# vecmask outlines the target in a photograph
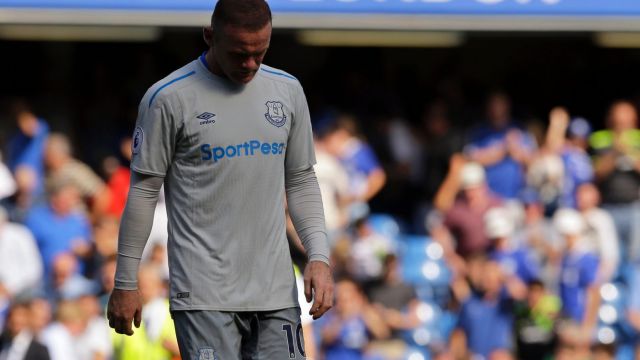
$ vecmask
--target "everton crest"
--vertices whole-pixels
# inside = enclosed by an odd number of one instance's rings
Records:
[[[267,113],[265,113],[265,118],[273,125],[277,127],[283,126],[286,122],[287,118],[284,112],[284,105],[279,101],[269,101],[265,104],[267,108]]]
[[[144,140],[144,133],[143,129],[139,126],[135,129],[132,139],[132,145],[131,143],[132,152],[134,155],[138,154],[141,148],[143,140]]]

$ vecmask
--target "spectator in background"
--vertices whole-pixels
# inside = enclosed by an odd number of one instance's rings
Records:
[[[556,289],[558,281],[557,277],[559,270],[559,262],[562,251],[562,244],[556,233],[550,220],[544,216],[544,208],[536,191],[532,189],[526,189],[522,194],[520,199],[524,207],[524,225],[514,236],[520,246],[527,247],[531,256],[533,256],[536,263],[540,265],[540,271],[539,278],[545,285],[547,289]]]
[[[30,211],[25,220],[25,224],[32,232],[37,242],[44,265],[44,274],[46,279],[50,278],[53,261],[58,254],[69,252],[81,258],[87,258],[91,251],[91,229],[88,220],[85,215],[77,211],[79,200],[78,193],[74,185],[61,183],[54,186],[50,192],[48,204],[36,207]]]
[[[472,131],[470,141],[465,150],[469,158],[485,167],[487,174],[487,181],[490,189],[505,199],[515,199],[525,186],[524,171],[531,158],[536,147],[535,141],[532,136],[522,130],[512,122],[510,100],[506,94],[497,92],[490,95],[487,102],[487,114],[488,124]]]
[[[576,207],[576,190],[579,185],[593,180],[593,171],[590,159],[586,151],[588,137],[591,131],[590,125],[586,120],[579,118],[571,120],[569,114],[565,108],[557,107],[552,109],[549,115],[549,123],[543,147],[539,151],[529,166],[527,175],[528,185],[536,189],[539,193],[547,214],[551,214],[559,207]]]
[[[516,276],[504,274],[499,263],[487,260],[481,256],[475,256],[471,261],[470,267],[478,270],[470,276],[472,289],[468,286],[465,280],[461,278],[457,279],[454,285],[454,293],[456,298],[462,305],[458,320],[458,325],[451,338],[451,351],[456,358],[466,358],[469,354],[472,358],[491,359],[513,359],[512,353],[515,349],[512,338],[514,327],[514,317],[513,312],[514,300],[523,300],[526,295],[526,287]]]
[[[161,271],[158,267],[150,265],[142,265],[138,274],[138,286],[143,305],[141,317],[141,325],[132,336],[128,336],[111,332],[116,355],[114,360],[136,360],[140,359],[157,360],[169,360],[180,355],[174,326],[169,309],[169,303],[161,275]]]
[[[326,360],[358,360],[363,359],[370,341],[374,339],[386,339],[390,334],[385,322],[378,313],[368,302],[366,298],[355,282],[344,278],[336,283],[336,297],[334,311],[327,313],[325,317],[315,323],[319,328],[318,332]]]
[[[384,272],[383,281],[378,285],[373,287],[370,292],[370,300],[379,311],[387,325],[392,331],[392,337],[399,339],[402,331],[416,328],[419,324],[419,320],[416,313],[419,302],[415,289],[402,281],[400,265],[398,258],[393,253],[386,256],[384,263]]]
[[[53,133],[48,138],[46,142],[44,159],[47,170],[47,182],[48,186],[56,186],[56,184],[66,183],[73,184],[90,210],[91,217],[94,221],[100,218],[106,211],[109,205],[110,199],[109,189],[99,177],[85,164],[73,158],[71,145],[68,139],[65,135],[58,133]]]
[[[120,218],[124,209],[129,190],[130,176],[130,170],[128,166],[132,156],[131,148],[132,144],[132,140],[131,137],[125,137],[120,144],[120,152],[127,164],[120,164],[109,178],[107,186],[108,186],[110,194],[110,202],[107,210],[107,214],[118,219]]]
[[[43,271],[42,261],[34,238],[29,230],[22,225],[15,223],[8,222],[7,212],[0,206],[0,309],[17,295],[36,288],[40,283]]]
[[[49,360],[50,356],[47,348],[37,340],[34,334],[29,327],[29,323],[30,311],[28,303],[22,303],[18,302],[13,304],[9,310],[7,317],[6,325],[3,331],[0,335],[0,360]]]
[[[607,121],[607,129],[593,133],[590,139],[590,144],[594,154],[594,165],[596,181],[602,195],[603,206],[613,217],[623,247],[624,261],[637,261],[640,242],[640,223],[637,219],[640,215],[640,132],[638,128],[638,116],[636,108],[630,102],[622,100],[612,104],[609,110]]]
[[[80,344],[73,339],[81,335],[87,328],[88,318],[81,308],[75,301],[64,300],[59,303],[56,310],[55,322],[51,323],[41,334],[41,340],[47,347],[51,356],[51,360],[88,360],[88,359],[80,357],[77,348]]]
[[[515,225],[511,215],[506,208],[499,207],[488,210],[484,217],[484,227],[486,236],[492,241],[491,248],[489,255],[489,259],[498,263],[502,268],[503,273],[509,276],[515,276],[524,283],[528,283],[533,280],[539,278],[539,267],[528,248],[526,247],[517,247],[514,243],[513,236],[515,229]]]
[[[525,360],[538,360],[547,359],[553,355],[555,342],[555,324],[560,312],[561,306],[560,299],[556,296],[548,292],[543,283],[538,280],[531,280],[528,285],[526,301],[522,301],[516,305],[516,333],[518,353],[518,359]]]
[[[582,352],[588,352],[589,344],[597,319],[598,297],[597,275],[599,264],[598,257],[586,250],[584,234],[586,230],[585,220],[579,212],[572,209],[566,208],[557,210],[554,216],[554,225],[565,241],[565,247],[562,260],[560,279],[560,296],[562,303],[562,315],[568,320],[560,331],[563,342],[571,344],[582,349]]]
[[[95,294],[97,293],[95,284],[87,282],[73,292],[68,294],[68,299],[73,301],[77,304],[87,320],[87,324],[83,332],[75,338],[76,353],[80,359],[93,360],[106,360],[112,358],[113,350],[111,339],[111,331],[106,321]]]
[[[326,136],[319,136],[315,141],[316,164],[314,168],[320,189],[328,234],[328,238],[333,246],[336,237],[347,225],[349,220],[347,211],[348,207],[349,191],[349,176],[344,167],[337,158],[328,152],[326,142]]]
[[[51,321],[52,319],[52,309],[51,305],[48,300],[38,294],[30,300],[30,315],[29,324],[30,328],[36,337],[39,339],[41,334]]]
[[[97,260],[101,261],[117,253],[117,239],[119,230],[120,218],[116,218],[111,216],[104,216],[93,226],[93,235]]]
[[[422,123],[424,134],[424,153],[423,158],[425,170],[425,186],[426,200],[430,202],[433,200],[440,186],[445,179],[449,170],[450,159],[455,154],[461,151],[464,144],[464,140],[462,134],[453,127],[450,120],[448,108],[443,100],[437,100],[425,107],[422,117]]]
[[[93,283],[78,273],[78,261],[72,253],[64,252],[56,255],[53,260],[51,272],[51,277],[45,280],[45,294],[53,306],[58,300],[65,299],[75,298],[79,292],[83,292],[85,288],[91,288],[95,287]]]
[[[592,182],[594,178],[594,173],[590,157],[587,153],[588,145],[588,140],[591,133],[591,127],[588,121],[582,118],[575,118],[570,121],[567,130],[567,138],[561,153],[561,157],[564,165],[564,180],[560,206],[565,207],[576,207],[576,195],[578,187],[583,184]]]
[[[102,264],[99,279],[101,287],[99,299],[100,305],[102,310],[101,313],[105,313],[107,306],[109,297],[115,285],[115,278],[116,262],[117,256],[114,254],[106,258],[105,258]]]
[[[434,238],[441,243],[446,253],[455,248],[456,253],[465,258],[478,253],[486,253],[490,246],[490,242],[486,235],[484,228],[484,216],[488,210],[501,205],[501,201],[491,193],[487,185],[483,167],[477,163],[464,163],[463,159],[457,158],[450,168],[450,172],[436,196],[436,206],[445,214],[443,223],[451,236],[439,237]]]
[[[618,267],[620,262],[620,252],[619,241],[614,223],[610,214],[604,210],[598,207],[600,202],[600,194],[596,186],[590,183],[586,183],[579,186],[577,190],[577,207],[583,216],[586,222],[586,241],[587,245],[593,253],[598,255],[600,261],[597,278],[597,282],[601,284],[613,280],[618,271]]]
[[[386,181],[386,176],[373,150],[366,142],[359,138],[359,134],[355,120],[351,117],[346,115],[340,115],[335,121],[333,127],[329,132],[326,139],[327,150],[339,159],[345,168],[349,177],[350,184],[349,189],[350,196],[355,202],[367,203],[382,189]]]
[[[7,161],[9,169],[14,173],[17,181],[18,191],[22,199],[18,199],[25,205],[33,200],[33,196],[38,196],[44,191],[44,167],[43,160],[45,143],[49,132],[49,127],[45,120],[38,118],[24,101],[15,101],[11,107],[11,115],[15,120],[18,127],[18,132],[9,139],[7,149]]]
[[[389,254],[395,251],[391,240],[384,236],[374,231],[366,218],[356,220],[354,225],[355,235],[351,246],[350,255],[351,260],[348,264],[351,275],[364,287],[375,281],[379,280],[383,274],[384,259]]]

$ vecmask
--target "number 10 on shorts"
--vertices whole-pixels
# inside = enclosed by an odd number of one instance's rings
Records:
[[[294,335],[293,331],[291,324],[282,324],[282,331],[286,332],[286,335],[288,346],[289,355],[290,359],[296,358],[295,350],[294,345],[294,336],[295,334],[295,344],[299,353],[303,358],[306,357],[304,350],[303,343],[304,340],[302,334],[302,326],[299,322]]]

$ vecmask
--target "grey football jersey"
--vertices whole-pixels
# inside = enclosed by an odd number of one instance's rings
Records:
[[[285,172],[306,169],[315,164],[311,126],[307,102],[300,84],[293,76],[263,64],[252,81],[242,87],[210,73],[202,56],[150,87],[142,100],[134,135],[132,169],[141,173],[165,177],[165,191],[169,224],[168,248],[170,272],[170,301],[173,310],[263,311],[298,306],[294,274],[285,232],[284,181]]]

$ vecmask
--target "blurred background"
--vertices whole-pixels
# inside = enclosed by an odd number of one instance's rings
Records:
[[[637,108],[640,104],[640,2],[626,0],[270,0],[274,16],[274,32],[265,63],[289,72],[301,81],[308,99],[316,137],[317,173],[323,197],[337,285],[335,308],[319,321],[303,318],[305,351],[310,359],[636,359],[640,326],[640,148]],[[0,0],[0,304],[0,359],[179,359],[167,298],[166,213],[161,198],[139,278],[144,305],[143,326],[132,338],[119,336],[106,326],[104,311],[113,280],[119,222],[128,191],[131,136],[139,102],[148,87],[206,50],[201,30],[209,21],[215,1],[31,0]],[[288,232],[297,274],[304,268],[304,256],[293,227]]]

